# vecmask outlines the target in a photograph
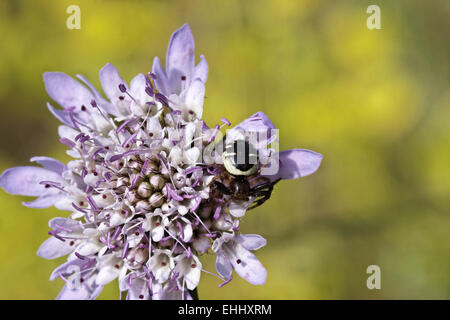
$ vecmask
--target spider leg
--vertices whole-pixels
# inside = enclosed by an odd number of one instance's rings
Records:
[[[255,197],[256,197],[255,201],[249,206],[247,210],[250,210],[255,208],[261,205],[270,198],[271,194],[273,190],[273,186],[271,185],[267,185],[263,187],[267,189],[265,189],[261,188],[257,190],[252,190],[251,195]]]
[[[226,195],[231,195],[232,193],[232,191],[222,183],[218,181],[212,181],[212,187],[217,189],[218,190],[222,193]]]
[[[266,188],[273,189],[274,185],[280,181],[282,179],[280,178],[272,182],[271,183],[269,178],[265,177],[261,177],[261,178],[265,178],[269,179],[269,181],[267,181],[264,183],[258,185],[253,188],[252,188],[251,192],[255,192],[266,189]]]
[[[249,183],[250,182],[252,186],[257,186],[262,184],[266,184],[270,183],[270,178],[263,176],[258,176],[252,179],[249,179]]]
[[[222,172],[212,178],[212,179],[208,185],[209,186],[213,184],[218,180],[222,180],[224,179],[226,174],[225,173],[223,170]]]
[[[255,200],[247,209],[247,211],[255,208],[261,205],[270,198],[271,192],[272,191],[265,193],[263,196]]]
[[[273,190],[274,185],[281,180],[281,178],[271,182],[267,182],[259,185],[251,189],[250,195],[256,197],[256,200],[251,204],[247,210],[250,210],[255,208],[261,205],[270,198],[271,195]]]

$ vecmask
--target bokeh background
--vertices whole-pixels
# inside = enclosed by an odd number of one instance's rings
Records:
[[[196,39],[196,55],[205,54],[210,67],[204,116],[207,123],[215,124],[224,116],[236,123],[259,110],[264,111],[280,129],[281,149],[301,147],[321,152],[324,156],[321,168],[311,177],[279,183],[270,201],[247,215],[242,224],[242,232],[263,234],[269,244],[256,253],[269,272],[265,286],[253,286],[237,277],[228,285],[218,290],[219,279],[203,273],[199,291],[200,299],[446,299],[450,298],[450,132],[449,51],[450,14],[449,1],[395,0],[353,1],[313,0],[270,1],[266,0],[188,1],[35,1],[1,0],[0,5],[0,170],[19,165],[27,165],[30,156],[46,155],[67,161],[63,146],[57,142],[57,122],[46,109],[45,102],[49,100],[41,80],[44,71],[63,71],[71,75],[83,74],[98,86],[98,70],[108,62],[113,63],[128,82],[137,73],[150,71],[154,55],[164,58],[170,34],[185,22],[190,24]],[[47,238],[47,221],[53,217],[67,214],[52,208],[40,210],[21,207],[24,197],[11,196],[0,191],[0,299],[53,299],[63,285],[63,281],[48,282],[51,271],[65,259],[46,261],[35,254],[41,242]],[[66,9],[71,3],[81,6],[81,30],[68,30]],[[366,268],[373,263],[381,267],[381,290],[368,290]],[[372,3],[381,7],[381,30],[368,30],[366,9]],[[105,288],[100,299],[118,299],[117,282]],[[205,255],[206,270],[214,269],[213,258]]]

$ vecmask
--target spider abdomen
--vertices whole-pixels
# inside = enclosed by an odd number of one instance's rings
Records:
[[[239,200],[247,200],[251,190],[249,182],[245,179],[236,179],[231,182],[230,187],[231,191],[233,192],[234,198],[238,199]]]

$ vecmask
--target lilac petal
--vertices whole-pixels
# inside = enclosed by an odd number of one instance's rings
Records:
[[[59,161],[55,159],[49,157],[41,156],[35,156],[37,157],[32,157],[29,162],[36,162],[43,166],[43,167],[52,171],[60,175],[67,169],[66,165]]]
[[[58,295],[56,299],[59,300],[94,300],[101,292],[104,286],[100,286],[93,284],[90,287],[86,284],[82,284],[79,288],[75,289],[76,288],[70,288],[67,283],[63,288]]]
[[[202,265],[199,260],[195,257],[194,258],[194,262],[195,260],[196,267],[194,268],[190,265],[187,267],[191,269],[185,275],[186,286],[189,290],[193,290],[198,286],[200,279],[201,275]]]
[[[147,94],[145,93],[145,89],[147,85],[147,81],[145,75],[143,74],[137,74],[130,82],[130,94],[142,104],[146,100],[142,100],[148,98]]]
[[[188,291],[185,288],[184,292],[184,296],[183,294],[183,290],[179,289],[180,290],[174,290],[172,286],[165,285],[161,292],[161,300],[192,300],[192,298]]]
[[[67,283],[63,288],[58,295],[56,299],[59,300],[87,300],[91,299],[91,293],[89,289],[84,285],[81,285],[80,288],[76,289],[71,289]]]
[[[235,238],[245,249],[250,250],[256,250],[266,245],[266,240],[262,237],[260,235],[254,234],[240,234],[235,237]]]
[[[149,300],[150,298],[147,281],[143,279],[139,278],[132,278],[131,282],[130,280],[130,285],[128,289],[127,300]]]
[[[265,283],[267,275],[267,271],[256,257],[256,256],[239,244],[236,244],[233,249],[233,259],[231,259],[231,263],[234,269],[242,278],[246,280],[250,283],[256,285],[261,285]]]
[[[62,72],[46,72],[43,76],[46,89],[50,97],[63,107],[65,108],[76,107],[76,111],[81,111],[82,106],[87,109],[94,97],[89,89],[74,79]]]
[[[188,109],[194,111],[198,118],[200,119],[202,115],[203,110],[203,106],[205,91],[205,86],[203,82],[199,79],[195,79],[190,86],[186,94],[186,98],[185,102]]]
[[[68,126],[67,126],[62,125],[58,127],[58,133],[61,138],[65,138],[70,140],[75,141],[75,139],[79,133],[80,132]]]
[[[137,95],[144,91],[147,84],[146,76],[144,74],[140,73],[134,77],[130,82],[130,90],[132,95]]]
[[[65,211],[73,211],[74,209],[73,204],[73,200],[65,196],[62,196],[57,199],[56,200],[54,204],[55,208]],[[78,185],[81,185],[81,183],[78,183]],[[84,189],[83,186],[82,189]]]
[[[322,155],[313,151],[308,150],[304,149],[294,149],[290,150],[286,150],[279,153],[279,170],[277,174],[269,176],[271,180],[275,180],[279,178],[284,179],[294,179],[306,176],[311,174],[315,172],[319,167],[322,159]]]
[[[74,148],[76,144],[72,141],[66,138],[60,138],[59,141],[63,144],[67,146],[71,149],[73,149]]]
[[[184,24],[183,26],[172,34],[169,44],[166,60],[166,68],[171,88],[171,93],[180,93],[181,85],[181,77],[184,76],[189,83],[195,61],[194,60],[194,41],[192,33],[188,24]]]
[[[156,76],[155,83],[158,90],[159,91],[165,95],[170,95],[169,85],[166,73],[162,67],[161,65],[158,57],[155,57],[153,61],[152,71]]]
[[[59,194],[50,194],[41,196],[40,197],[33,201],[27,202],[22,202],[22,206],[23,205],[30,208],[36,208],[38,209],[43,208],[47,208],[54,205],[56,202],[60,200],[62,196]]]
[[[163,298],[163,290],[162,285],[156,282],[153,282],[152,287],[152,291],[153,295],[151,297],[152,300],[162,300]]]
[[[221,252],[220,251],[217,255],[216,264],[216,269],[217,271],[223,278],[228,279],[231,277],[232,271],[232,266],[228,258]]]
[[[240,136],[242,133],[246,135],[250,133],[257,134],[258,143],[254,146],[259,149],[264,148],[278,137],[273,132],[276,128],[267,116],[263,112],[259,111],[243,121],[231,129],[227,132],[227,136],[232,139],[236,136]]]
[[[10,194],[15,194],[29,196],[38,196],[49,193],[57,192],[45,187],[45,185],[39,183],[42,181],[55,181],[53,182],[61,181],[61,176],[55,172],[42,168],[25,166],[23,167],[15,167],[5,170],[0,177],[0,187]]]
[[[243,121],[236,126],[238,128],[244,129],[246,131],[255,131],[271,129],[276,129],[276,128],[270,120],[263,112],[259,111]]]
[[[239,218],[244,216],[248,207],[252,204],[253,200],[251,199],[248,201],[231,201],[229,205],[229,210],[230,214],[236,218]]]
[[[119,275],[120,271],[113,266],[108,266],[102,267],[97,276],[96,283],[100,285],[105,285],[117,278]]]
[[[49,281],[53,281],[61,275],[65,275],[66,273],[73,272],[71,269],[71,266],[79,267],[81,271],[82,267],[87,263],[85,262],[87,261],[76,258],[68,261],[55,268],[53,271],[50,276]]]
[[[73,231],[78,230],[80,230],[81,226],[81,222],[80,221],[62,217],[56,217],[51,219],[48,223],[48,224],[51,229],[58,230],[62,230],[64,229],[68,231],[69,230]]]
[[[39,256],[46,259],[53,259],[61,257],[70,253],[74,251],[75,247],[70,245],[71,241],[70,240],[62,241],[54,237],[51,237],[42,243],[41,247],[38,249],[37,254]]]
[[[150,232],[153,241],[158,242],[163,238],[164,234],[164,227],[162,226],[158,226],[160,227],[156,227],[151,230],[151,234]]]
[[[118,116],[119,114],[115,105],[111,103],[104,99],[97,89],[92,85],[90,81],[87,80],[84,76],[80,75],[76,75],[76,77],[85,83],[91,90],[94,96],[96,102],[101,109],[106,112],[113,115]]]
[[[111,63],[107,63],[100,71],[99,75],[102,88],[108,98],[112,102],[118,98],[118,97],[123,95],[119,89],[119,84],[124,84],[127,89],[128,88],[125,82],[121,77],[118,71]]]
[[[47,107],[49,110],[54,116],[56,118],[62,123],[73,127],[73,123],[71,119],[70,118],[69,113],[63,110],[58,110],[54,108],[48,103],[47,102]]]
[[[52,272],[50,278],[51,282],[57,278],[62,277],[67,283],[60,293],[57,298],[59,300],[82,300],[95,299],[100,293],[103,287],[96,285],[94,279],[95,273],[92,275],[92,264],[90,268],[84,268],[88,260],[78,259],[80,258],[74,258],[59,266]]]
[[[83,269],[83,266],[86,265],[86,260],[75,258],[76,259],[70,260],[56,268],[51,274],[50,279],[52,281],[62,275],[66,280],[70,281],[70,285],[67,283],[56,298],[58,300],[93,300],[102,292],[103,287],[96,284],[93,278],[95,276],[87,269]],[[78,281],[72,281],[71,276],[78,270],[82,272],[78,276],[83,277],[84,282]]]
[[[206,83],[208,76],[208,64],[204,56],[205,55],[200,55],[200,61],[194,69],[192,78],[195,79],[199,79],[204,83]]]

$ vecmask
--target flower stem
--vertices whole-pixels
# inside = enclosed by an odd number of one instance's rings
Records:
[[[188,290],[193,300],[199,300],[198,296],[198,292],[196,287],[194,290]]]

